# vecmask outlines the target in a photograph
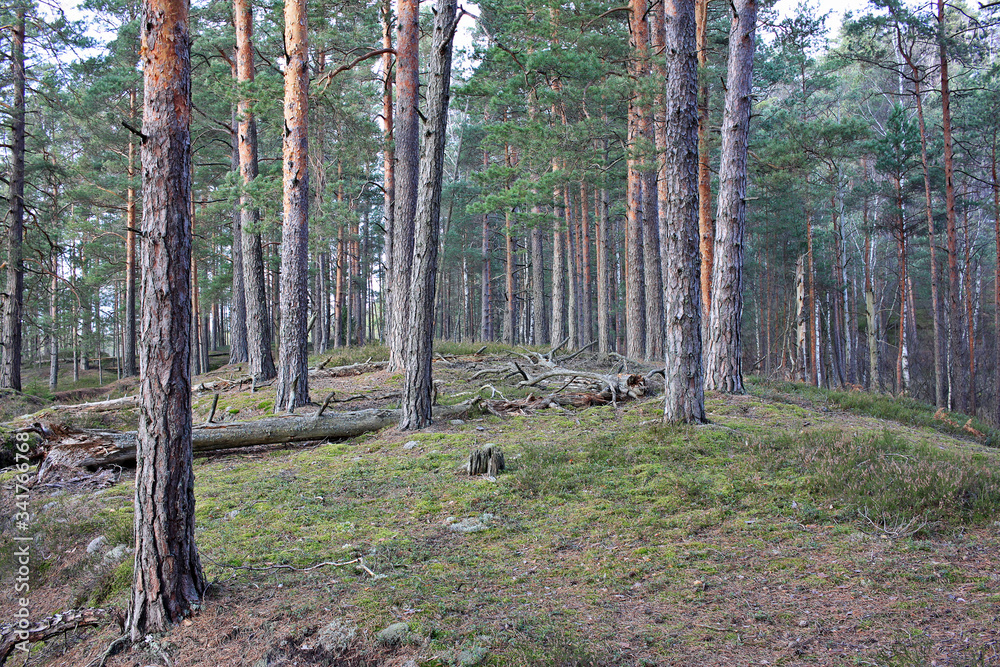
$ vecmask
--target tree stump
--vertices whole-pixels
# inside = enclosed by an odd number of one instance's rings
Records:
[[[495,477],[501,472],[505,470],[505,460],[504,455],[501,449],[489,443],[482,449],[473,450],[470,454],[468,467],[469,475],[486,475],[490,477]]]

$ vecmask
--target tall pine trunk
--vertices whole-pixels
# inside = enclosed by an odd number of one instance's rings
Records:
[[[383,170],[384,174],[383,183],[384,198],[383,215],[385,271],[388,276],[393,276],[394,241],[395,235],[395,163],[393,93],[394,78],[392,45],[392,0],[384,0],[381,11],[383,48],[387,51],[382,55],[383,83],[383,117],[384,129]],[[389,342],[391,323],[391,314],[383,310],[383,334],[385,341]],[[392,290],[391,279],[382,281],[390,295],[387,305],[392,306]]]
[[[950,366],[953,407],[956,411],[964,412],[969,405],[966,379],[963,375],[966,367],[963,341],[964,319],[959,278],[954,177],[954,165],[950,102],[949,64],[947,53],[945,30],[944,0],[938,0],[939,59],[941,83],[942,124],[944,143],[944,164],[946,203],[946,227],[949,282],[949,303],[950,345],[952,360]]]
[[[246,314],[247,346],[250,375],[258,382],[269,380],[276,376],[271,349],[272,329],[268,306],[268,301],[258,209],[254,204],[250,193],[244,192],[241,196],[242,222],[241,228]],[[258,175],[257,142],[256,122],[251,106],[251,100],[241,95],[238,103],[240,171],[244,188],[249,188]],[[234,0],[234,15],[236,27],[237,65],[238,81],[241,87],[249,87],[254,80],[252,35],[253,17],[249,0]]]
[[[698,174],[700,249],[701,257],[701,283],[703,310],[703,324],[707,324],[711,301],[711,284],[713,269],[715,223],[712,217],[711,198],[711,181],[709,139],[709,88],[706,77],[701,76],[698,94],[698,149],[699,153]],[[704,69],[708,65],[707,28],[708,0],[696,0],[696,33],[699,69]]]
[[[233,208],[231,225],[232,233],[232,300],[230,308],[230,349],[229,364],[247,363],[246,299],[244,277],[242,237],[242,211],[238,201]],[[231,138],[231,170],[238,176],[240,170],[239,139],[237,112],[234,105],[233,112]],[[234,81],[237,79],[235,60],[232,65]]]
[[[722,152],[716,230],[714,241],[715,253],[712,281],[712,297],[705,372],[707,389],[735,393],[743,393],[741,327],[743,304],[743,249],[745,229],[748,144],[755,27],[757,10],[756,0],[737,0],[732,6],[733,10],[724,115],[722,126]]]
[[[414,239],[414,250],[412,280],[410,285],[411,301],[407,334],[407,360],[401,404],[400,429],[422,428],[430,424],[433,389],[431,367],[434,305],[444,153],[450,92],[452,46],[456,21],[457,0],[436,0],[427,89],[427,109],[420,160],[419,191]]]
[[[192,428],[190,368],[191,336],[190,278],[192,241],[190,223],[191,153],[190,128],[190,39],[188,29],[188,3],[184,0],[147,0],[143,3],[142,34],[145,89],[142,155],[143,182],[142,251],[142,326],[140,356],[140,398],[134,512],[135,553],[132,592],[128,616],[128,631],[133,642],[141,641],[147,634],[163,632],[201,606],[207,585],[195,545],[195,504],[192,459]]]
[[[649,107],[644,104],[640,90],[648,75],[648,31],[646,19],[648,4],[646,0],[629,0],[629,21],[632,53],[630,58],[632,85],[628,106],[627,149],[626,226],[625,250],[626,256],[626,355],[637,359],[645,357],[647,328],[645,253],[644,249],[643,170],[641,153],[648,123],[646,116]]]
[[[283,218],[281,251],[279,364],[274,411],[291,410],[309,403],[308,384],[308,336],[307,332],[308,302],[308,87],[309,81],[306,0],[286,0],[285,5],[285,70],[283,168]]]
[[[548,320],[545,305],[543,235],[537,221],[541,218],[539,207],[534,207],[531,211],[536,222],[530,232],[531,275],[532,289],[531,293],[534,337],[532,342],[537,345],[543,345],[549,343],[549,335]]]
[[[125,288],[125,313],[123,349],[123,376],[129,377],[137,375],[136,358],[136,236],[137,223],[134,180],[135,176],[134,160],[135,144],[129,136],[127,163],[128,186],[126,192],[126,265]],[[137,93],[133,86],[129,91],[129,105],[130,119],[134,124],[137,98]]]
[[[419,0],[398,0],[399,28],[397,44],[396,98],[397,106],[394,120],[395,158],[396,156],[392,257],[392,289],[389,295],[390,306],[389,347],[389,370],[400,371],[407,363],[405,355],[408,344],[408,318],[411,296],[407,288],[410,284],[414,249],[414,220],[416,212],[418,192],[419,141]]]
[[[12,29],[12,39],[13,45],[11,63],[14,86],[11,114],[12,119],[11,134],[12,145],[11,154],[12,165],[9,196],[10,220],[7,229],[8,252],[6,267],[6,286],[4,298],[2,329],[0,333],[0,387],[21,391],[22,312],[24,284],[22,249],[24,222],[25,134],[25,67],[24,60],[25,10],[23,6],[17,9],[15,24]]]
[[[702,352],[697,163],[698,155],[697,64],[695,26],[695,0],[667,0],[665,7],[666,17],[665,42],[666,66],[665,151],[660,160],[660,181],[659,196],[662,263],[665,269],[663,299],[667,316],[665,329],[665,420],[669,422],[700,423],[705,421]]]

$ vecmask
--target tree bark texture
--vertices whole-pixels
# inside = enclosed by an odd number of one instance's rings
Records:
[[[515,263],[516,259],[516,241],[513,228],[515,213],[508,209],[505,213],[505,225],[504,229],[505,243],[505,300],[504,317],[502,325],[503,335],[503,341],[508,344],[513,345],[517,340],[516,330],[517,326],[517,307],[518,303],[517,294],[518,288],[516,278]],[[511,166],[509,159],[507,166]]]
[[[409,362],[405,357],[408,341],[408,319],[411,295],[405,287],[410,285],[414,250],[414,232],[418,193],[419,141],[419,0],[398,0],[399,24],[396,51],[396,108],[394,133],[396,158],[393,256],[391,262],[393,271],[392,284],[400,288],[390,291],[389,326],[390,371],[399,371]]]
[[[309,403],[308,382],[308,206],[309,202],[308,175],[308,91],[309,78],[306,4],[305,0],[287,0],[284,5],[286,66],[285,71],[283,166],[283,217],[281,255],[279,364],[276,390],[275,411],[285,410],[290,411]]]
[[[553,225],[552,240],[553,248],[552,271],[552,301],[551,338],[553,342],[562,341],[567,332],[565,302],[566,283],[565,260],[565,254],[562,229],[563,221],[563,207],[556,205],[553,210]],[[558,203],[563,201],[562,190],[557,185],[553,192],[553,201]],[[553,164],[553,171],[557,171],[557,165],[554,159]]]
[[[695,0],[666,0],[665,5],[666,105],[665,109],[664,152],[660,160],[660,185],[658,195],[660,213],[660,242],[664,272],[663,300],[666,314],[665,335],[664,417],[667,422],[701,423],[705,421],[702,354],[701,299],[698,212],[698,129]]]
[[[704,319],[708,319],[711,302],[711,284],[713,269],[715,222],[712,217],[711,198],[711,181],[709,135],[709,87],[705,77],[701,77],[698,95],[699,120],[698,137],[699,161],[698,174],[701,269],[700,273]],[[698,54],[698,66],[701,70],[708,65],[707,30],[707,22],[708,0],[696,0],[696,34]]]
[[[449,104],[453,38],[455,33],[457,0],[437,0],[434,7],[433,35],[427,86],[427,109],[420,160],[419,191],[416,214],[409,322],[407,332],[407,358],[399,425],[402,430],[423,428],[431,423],[433,390],[431,366],[435,288],[440,225],[440,213],[444,155]]]
[[[611,274],[609,253],[610,247],[608,192],[606,188],[602,188],[597,191],[598,203],[597,201],[598,212],[596,224],[597,297],[598,323],[598,350],[603,354],[610,352],[612,348],[611,325],[613,321],[613,316],[611,310]]]
[[[49,392],[57,391],[59,368],[58,315],[58,296],[59,276],[58,253],[54,247],[50,252],[50,273],[49,312],[49,354],[50,358],[49,369]],[[58,207],[54,206],[53,210],[58,212]]]
[[[632,90],[628,104],[627,150],[626,229],[625,247],[626,277],[625,293],[626,305],[626,355],[636,359],[645,357],[647,332],[644,258],[643,169],[641,153],[648,123],[648,105],[644,104],[640,87],[648,77],[648,31],[646,19],[648,4],[645,0],[629,0],[629,22],[632,45],[631,66]]]
[[[937,0],[938,12],[940,79],[941,83],[942,124],[944,144],[944,170],[945,178],[947,254],[949,278],[949,310],[947,318],[950,325],[950,346],[952,361],[950,366],[953,407],[957,412],[964,412],[968,405],[968,389],[963,374],[966,367],[963,340],[964,322],[958,265],[953,145],[950,104],[949,63],[945,38],[945,0]]]
[[[383,182],[384,198],[383,212],[384,218],[384,253],[385,261],[383,283],[388,294],[387,304],[392,308],[394,288],[392,284],[395,228],[395,161],[393,95],[394,78],[392,46],[392,0],[384,0],[381,12],[383,47],[387,51],[382,55],[383,83],[383,111],[384,135],[383,164],[384,178]],[[391,314],[383,312],[384,341],[388,342],[391,334]]]
[[[25,66],[24,62],[25,10],[23,6],[17,10],[15,24],[12,28],[12,53],[11,64],[14,87],[13,94],[11,134],[12,145],[11,154],[12,165],[9,194],[10,219],[7,228],[8,253],[6,267],[6,286],[3,297],[3,319],[0,334],[0,387],[21,391],[21,361],[22,331],[21,313],[23,302],[24,281],[22,249],[24,220],[25,136]]]
[[[533,324],[533,344],[540,345],[546,344],[550,341],[548,322],[545,306],[543,236],[542,231],[537,224],[530,231],[532,320]],[[536,207],[531,211],[536,221],[540,218],[540,210]]]
[[[123,376],[129,377],[137,375],[136,358],[137,324],[136,305],[136,231],[137,227],[134,179],[135,175],[135,144],[130,136],[128,147],[127,168],[128,184],[126,192],[126,265],[125,288],[125,311],[123,353]],[[130,118],[134,123],[137,98],[137,92],[133,87],[129,92],[129,102]]]
[[[246,300],[244,276],[243,254],[242,210],[238,202],[233,210],[231,227],[233,237],[232,246],[232,300],[230,306],[230,364],[246,363],[248,359],[246,317]],[[232,139],[231,170],[238,175],[240,170],[239,141],[239,123],[236,109],[234,106],[232,124]],[[237,79],[234,59],[233,66],[234,81]]]
[[[142,262],[142,325],[140,357],[140,399],[135,500],[135,565],[128,628],[132,641],[140,641],[148,633],[162,632],[200,607],[206,586],[194,540],[195,503],[192,461],[190,381],[191,323],[190,278],[191,257],[190,196],[191,181],[190,100],[190,39],[188,29],[188,6],[186,0],[147,0],[143,3],[142,48],[144,83],[144,112],[142,156],[143,183]]]
[[[248,357],[250,374],[259,382],[273,379],[276,375],[271,349],[272,329],[269,314],[261,237],[259,226],[259,211],[254,204],[250,193],[244,191],[241,195],[242,223],[242,253],[244,276]],[[256,122],[251,107],[251,100],[242,91],[238,104],[240,169],[244,188],[249,188],[258,175]],[[249,0],[234,0],[234,15],[236,27],[236,60],[239,85],[244,88],[251,86],[254,80],[252,36],[252,10]]]
[[[722,155],[720,169],[718,216],[714,241],[715,253],[712,281],[712,298],[706,360],[706,388],[729,393],[743,393],[741,332],[743,260],[746,206],[747,162],[754,42],[757,8],[757,0],[738,0],[732,5],[734,14],[731,29],[724,116],[722,126]]]

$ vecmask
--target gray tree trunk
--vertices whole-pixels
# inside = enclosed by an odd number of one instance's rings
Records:
[[[241,197],[242,219],[242,248],[246,310],[247,343],[250,374],[259,382],[274,378],[276,374],[271,351],[272,331],[269,315],[261,238],[259,227],[259,212],[248,193],[243,193]],[[243,186],[248,187],[256,179],[258,172],[256,124],[249,99],[241,98],[238,103],[239,121],[239,143],[240,165]],[[254,71],[252,45],[252,11],[249,0],[234,0],[234,13],[236,26],[237,64],[239,83],[244,87],[254,81]]]
[[[611,278],[609,259],[610,240],[609,227],[610,226],[608,192],[606,188],[601,188],[598,192],[598,210],[596,230],[597,287],[598,350],[606,355],[613,348],[611,336],[612,313],[610,284]]]
[[[743,252],[746,206],[747,163],[754,43],[757,9],[757,0],[737,0],[732,6],[733,10],[724,115],[722,125],[722,153],[712,283],[712,296],[706,358],[706,389],[743,394],[741,327],[743,303]]]
[[[543,345],[549,343],[549,333],[548,320],[545,309],[543,235],[537,223],[540,211],[536,206],[532,211],[536,223],[530,231],[531,254],[532,310],[534,338],[533,342],[537,345]]]
[[[13,50],[11,64],[14,82],[11,135],[12,145],[11,153],[12,165],[9,200],[10,220],[7,230],[8,250],[2,328],[0,332],[0,387],[21,391],[21,352],[22,342],[21,315],[24,288],[22,254],[24,214],[25,140],[25,67],[24,62],[25,8],[17,9],[16,21],[12,31]]]
[[[230,354],[229,363],[244,363],[248,361],[246,315],[246,299],[244,283],[242,224],[242,212],[238,203],[233,209],[232,220],[232,300],[230,308]],[[231,165],[232,171],[238,174],[240,169],[238,121],[235,107],[232,122],[232,148]],[[234,63],[234,80],[235,76],[235,61]]]
[[[411,301],[407,345],[407,360],[401,405],[400,429],[423,428],[431,423],[432,388],[431,363],[433,332],[433,313],[439,232],[440,205],[448,109],[449,105],[453,37],[456,25],[457,0],[437,0],[434,9],[435,13],[427,89],[427,109],[420,163],[419,191],[414,241],[414,261],[410,291]]]
[[[665,10],[670,19],[666,24],[665,37],[666,77],[664,154],[661,158],[658,194],[660,244],[664,274],[663,302],[667,315],[664,334],[665,352],[665,421],[670,422],[700,423],[705,421],[702,356],[700,263],[699,244],[697,67],[694,0],[667,0]]]

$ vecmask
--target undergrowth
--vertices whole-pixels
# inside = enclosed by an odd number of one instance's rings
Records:
[[[827,497],[850,509],[863,526],[870,524],[887,533],[919,533],[939,527],[981,523],[1000,514],[1000,473],[995,462],[984,454],[909,442],[890,432],[849,434],[838,431],[828,431],[756,439],[753,446],[763,465],[772,468],[783,467],[800,470],[803,488],[815,494]]]
[[[860,391],[845,391],[820,388],[805,384],[785,381],[765,381],[753,377],[748,383],[753,394],[766,398],[781,400],[783,396],[798,396],[816,403],[832,405],[851,412],[912,426],[927,428],[952,435],[971,437],[975,435],[970,429],[982,433],[975,438],[987,446],[1000,447],[1000,430],[974,417],[958,413],[940,412],[934,405],[916,400],[910,397]]]

